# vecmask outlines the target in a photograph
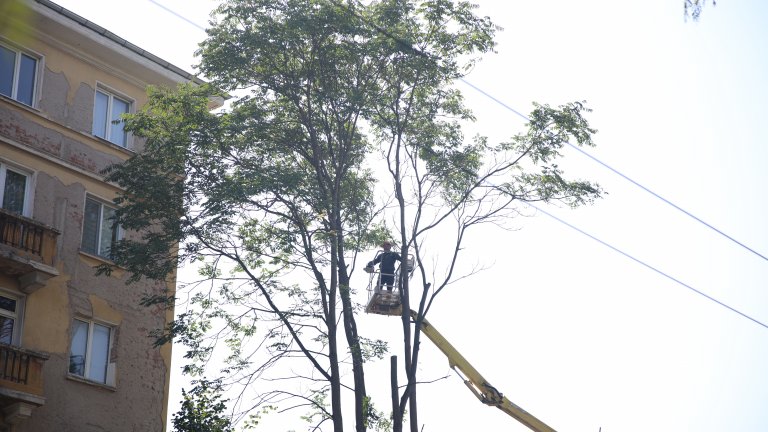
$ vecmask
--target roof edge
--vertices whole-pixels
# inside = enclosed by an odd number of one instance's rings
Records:
[[[33,0],[37,3],[52,10],[70,20],[75,22],[99,35],[108,39],[144,58],[181,77],[199,85],[207,83],[206,81],[155,55],[143,49],[99,25],[57,4],[49,0]]]

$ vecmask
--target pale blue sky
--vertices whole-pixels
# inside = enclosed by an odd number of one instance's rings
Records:
[[[466,250],[468,262],[494,266],[445,292],[428,319],[507,397],[560,431],[742,431],[768,431],[768,330],[721,307],[542,214],[516,220],[512,232],[478,231]],[[768,128],[764,119],[768,103],[768,4],[760,1],[723,0],[705,10],[700,22],[683,21],[681,0],[622,2],[605,0],[485,1],[478,10],[506,29],[498,35],[498,52],[480,63],[467,80],[517,110],[529,113],[531,100],[554,105],[582,99],[595,111],[588,117],[598,132],[592,155],[763,254],[768,256],[768,208],[764,190],[768,182]],[[575,210],[547,206],[550,212],[689,285],[768,324],[768,262],[731,243],[575,151],[567,150],[566,170],[599,182],[610,194],[590,208]],[[179,66],[189,69],[196,44],[204,33],[147,0],[62,0],[58,3]],[[500,412],[482,405],[453,377],[422,388],[419,413],[427,431],[460,430],[527,430]],[[459,84],[479,119],[471,130],[502,140],[522,130],[520,118],[463,84]],[[396,320],[376,316],[361,318],[361,332],[398,342],[400,329]],[[155,0],[203,26],[211,1]],[[420,371],[424,380],[449,374],[447,361],[425,341]],[[369,385],[382,405],[388,404],[388,360],[367,370]],[[289,427],[282,423],[270,431]]]

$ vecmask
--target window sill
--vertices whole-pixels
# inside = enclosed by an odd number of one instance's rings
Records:
[[[91,138],[103,144],[122,151],[135,156],[136,152],[130,148],[129,149],[128,143],[125,147],[114,143],[101,137],[91,134],[90,133]]]
[[[99,388],[113,392],[117,392],[117,388],[115,386],[111,385],[90,380],[85,378],[78,375],[74,375],[69,373],[67,375],[67,379],[73,381]]]
[[[113,261],[107,258],[89,253],[79,249],[79,253],[85,260],[88,264],[94,267],[104,264],[111,266],[113,270],[111,275],[120,279],[126,270],[124,267],[118,265]]]
[[[110,264],[115,264],[111,259],[98,255],[93,254],[85,251],[81,249],[78,250],[80,254],[92,259],[97,260],[103,263]]]
[[[39,115],[42,113],[39,108],[24,103],[10,97],[4,94],[0,94],[0,98],[5,101],[12,104],[17,107],[27,110]]]

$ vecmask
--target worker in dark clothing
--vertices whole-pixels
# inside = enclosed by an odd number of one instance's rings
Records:
[[[372,269],[374,265],[380,263],[380,279],[377,288],[379,288],[384,285],[387,285],[387,290],[392,291],[394,282],[395,272],[395,264],[401,260],[401,256],[396,252],[391,251],[392,243],[387,240],[382,243],[381,245],[383,252],[377,255],[374,260],[368,263],[366,267]]]

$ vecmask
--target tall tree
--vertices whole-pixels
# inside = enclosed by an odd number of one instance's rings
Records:
[[[301,407],[317,429],[330,420],[335,431],[344,430],[344,393],[351,390],[356,431],[386,425],[385,417],[377,411],[366,390],[364,362],[387,351],[383,342],[362,338],[356,323],[357,305],[350,282],[358,254],[392,234],[384,227],[390,211],[375,204],[380,196],[395,196],[396,230],[403,255],[414,254],[421,267],[416,290],[402,277],[403,329],[407,384],[396,409],[394,427],[401,430],[403,413],[409,408],[411,430],[417,430],[416,370],[421,323],[436,296],[456,277],[454,271],[466,232],[477,224],[502,221],[514,212],[517,201],[561,200],[577,206],[599,196],[601,190],[588,182],[566,180],[555,162],[566,139],[590,146],[591,130],[582,115],[586,108],[578,102],[555,109],[537,105],[527,133],[493,146],[482,137],[466,143],[460,123],[472,119],[453,83],[484,53],[492,50],[495,27],[488,18],[475,17],[470,3],[445,0],[380,0],[364,4],[334,0],[225,0],[215,11],[217,18],[200,49],[200,69],[214,85],[151,90],[147,107],[127,120],[127,129],[146,140],[144,151],[125,163],[111,168],[107,177],[124,187],[116,222],[134,233],[113,247],[114,260],[138,278],[165,280],[181,262],[201,262],[200,283],[180,288],[179,295],[189,289],[190,307],[156,337],[161,344],[173,338],[187,345],[188,372],[204,376],[211,361],[224,363],[215,380],[223,389],[238,390],[232,404],[234,422],[275,406],[282,410]],[[441,276],[427,274],[423,249],[429,235],[452,221],[456,245]],[[235,96],[226,112],[208,113],[208,98],[223,91]],[[391,183],[377,182],[374,166],[382,155]],[[146,304],[174,304],[180,295],[146,298]],[[407,313],[416,304],[415,328]]]
[[[216,284],[193,298],[200,312],[181,316],[170,330],[189,334],[209,325],[222,326],[216,333],[228,348],[225,385],[256,381],[272,364],[299,356],[313,366],[306,376],[313,382],[306,393],[289,393],[282,384],[258,395],[262,404],[295,397],[316,411],[318,424],[331,419],[335,431],[343,430],[341,365],[348,354],[352,363],[356,430],[365,430],[371,405],[366,392],[362,365],[369,348],[358,336],[349,284],[355,253],[364,246],[369,234],[372,177],[361,167],[368,145],[356,124],[371,95],[368,89],[373,74],[358,42],[360,27],[350,25],[347,11],[322,1],[224,1],[217,11],[222,17],[201,48],[202,71],[226,91],[250,90],[223,115],[206,113],[207,88],[185,88],[178,92],[155,91],[146,109],[128,122],[130,131],[147,139],[144,153],[112,171],[109,178],[122,184],[127,192],[120,202],[119,222],[126,228],[146,233],[142,239],[123,241],[113,252],[116,260],[141,276],[162,278],[180,261],[207,259],[204,275]],[[193,342],[188,357],[206,362],[214,352],[213,344],[204,344],[194,335],[179,337]],[[265,347],[270,356],[257,362],[256,347]],[[177,241],[183,246],[178,255],[164,255]],[[340,344],[338,326],[340,320],[346,345]],[[264,339],[253,345],[255,336]]]
[[[536,104],[526,133],[515,136],[507,143],[490,144],[482,136],[468,142],[462,134],[461,124],[472,119],[453,83],[469,71],[479,55],[493,49],[495,27],[489,19],[475,16],[471,3],[435,0],[417,5],[406,2],[381,2],[374,11],[375,24],[362,22],[378,29],[382,48],[388,50],[381,68],[386,71],[378,82],[380,96],[370,118],[373,134],[384,156],[397,206],[396,214],[391,216],[396,222],[403,260],[412,253],[418,265],[418,276],[413,287],[405,272],[401,272],[402,323],[407,384],[400,398],[398,418],[409,412],[411,431],[419,430],[416,390],[421,324],[437,296],[454,280],[467,276],[456,271],[464,241],[473,227],[487,223],[501,224],[519,212],[518,203],[558,201],[576,206],[590,202],[602,194],[598,186],[586,181],[567,179],[557,164],[561,148],[569,141],[582,145],[592,145],[593,131],[582,114],[588,111],[581,101],[554,108]],[[425,253],[431,243],[444,252],[438,259],[429,259]],[[395,421],[396,431],[402,425]]]

